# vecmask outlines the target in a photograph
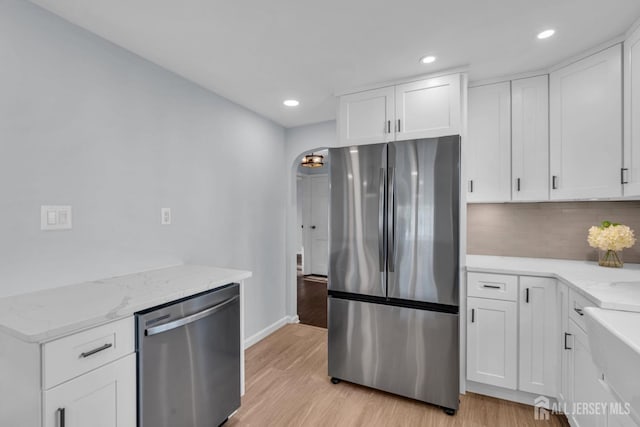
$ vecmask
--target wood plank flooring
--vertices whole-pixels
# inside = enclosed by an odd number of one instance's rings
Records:
[[[285,326],[246,351],[246,391],[240,410],[228,421],[227,426],[334,426],[338,427],[347,426],[409,426],[520,427],[544,427],[569,426],[565,418],[554,416],[548,421],[535,421],[532,407],[469,393],[461,397],[460,411],[453,417],[445,415],[440,409],[427,404],[347,383],[333,385],[327,375],[327,330],[312,326],[298,324]]]

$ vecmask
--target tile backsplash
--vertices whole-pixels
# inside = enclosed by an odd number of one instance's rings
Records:
[[[599,224],[604,220],[625,224],[634,230],[638,241],[634,247],[623,250],[623,261],[631,263],[640,263],[640,201],[620,201],[616,202],[564,202],[542,203],[478,204],[468,204],[467,254],[586,260],[597,260],[597,251],[586,243],[589,226]]]

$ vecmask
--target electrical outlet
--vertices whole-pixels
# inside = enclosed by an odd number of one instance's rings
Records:
[[[161,208],[161,224],[164,225],[170,225],[171,223],[171,209],[169,208]]]
[[[41,230],[45,231],[62,230],[72,229],[72,206],[62,206],[58,205],[56,206],[41,206]]]

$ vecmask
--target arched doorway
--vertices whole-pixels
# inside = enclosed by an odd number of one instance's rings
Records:
[[[296,171],[296,223],[297,229],[296,242],[297,246],[296,255],[296,310],[300,323],[323,328],[327,328],[327,295],[328,249],[329,168],[330,161],[328,149],[319,149],[304,154],[298,163]]]

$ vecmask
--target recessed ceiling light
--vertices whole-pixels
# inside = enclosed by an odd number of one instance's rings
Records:
[[[539,33],[537,36],[538,39],[545,39],[550,37],[554,35],[555,31],[556,30],[550,29],[549,29]]]
[[[424,64],[428,64],[433,63],[436,59],[436,57],[434,56],[425,56],[420,59],[420,62]]]
[[[290,99],[283,101],[283,103],[286,106],[290,107],[294,107],[299,105],[299,100]]]

